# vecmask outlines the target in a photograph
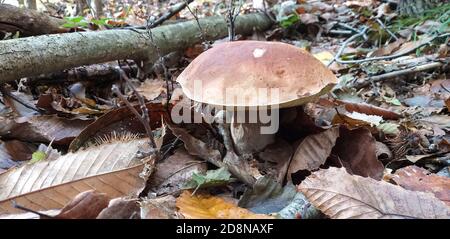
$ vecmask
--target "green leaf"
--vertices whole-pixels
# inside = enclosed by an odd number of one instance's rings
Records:
[[[47,156],[45,152],[41,151],[37,151],[32,154],[32,160],[31,158],[30,163],[35,163],[45,159]]]
[[[388,103],[393,104],[391,105],[401,106],[401,102],[396,98],[395,97],[391,98],[390,98],[383,96],[383,99]]]
[[[63,24],[62,27],[67,28],[73,28],[77,27],[77,24],[72,22],[70,22]]]
[[[300,20],[299,16],[296,14],[291,14],[289,15],[284,17],[280,19],[280,23],[281,27],[286,28],[287,28],[294,24]]]
[[[377,126],[377,129],[385,133],[385,134],[392,135],[398,135],[400,131],[399,130],[399,125],[394,123],[382,123]]]
[[[83,16],[79,16],[77,17],[66,17],[64,18],[66,21],[74,23],[78,23],[82,21],[83,19],[84,21],[84,17]]]
[[[194,173],[193,174],[190,181],[185,184],[184,189],[196,189],[210,187],[225,185],[230,181],[231,174],[230,174],[226,168],[220,168],[216,170],[208,170],[205,175]]]

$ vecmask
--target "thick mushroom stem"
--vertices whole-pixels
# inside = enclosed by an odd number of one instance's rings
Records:
[[[274,143],[275,139],[275,133],[265,133],[262,129],[263,127],[267,127],[267,124],[263,124],[258,119],[255,123],[249,122],[240,123],[237,119],[236,112],[233,115],[233,117],[230,128],[232,140],[233,140],[235,150],[238,155],[251,154],[256,153],[261,151],[270,144]]]

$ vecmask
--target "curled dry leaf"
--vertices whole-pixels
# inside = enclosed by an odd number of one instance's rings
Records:
[[[332,168],[326,169],[321,169],[305,179],[298,187],[301,192],[303,192],[310,202],[320,210],[331,218],[336,219],[363,218],[426,218],[430,219],[437,218],[450,218],[450,208],[444,203],[429,193],[417,192],[407,190],[395,185],[385,182],[348,174],[344,168]]]
[[[336,143],[335,147],[333,149],[333,154],[338,156],[334,163],[336,165],[345,167],[349,173],[364,176],[368,176],[380,180],[383,174],[384,168],[383,164],[378,160],[376,152],[376,142],[369,130],[365,128],[361,128],[353,130],[349,130],[343,127],[340,129],[340,136]]]
[[[43,160],[36,163],[23,165],[22,167],[12,169],[0,175],[0,214],[17,212],[19,210],[12,208],[11,200],[15,200],[19,204],[33,210],[43,210],[61,208],[72,198],[81,192],[94,189],[99,192],[105,193],[110,197],[118,197],[138,192],[144,186],[145,180],[139,176],[145,165],[138,156],[138,151],[143,147],[148,145],[147,140],[140,139],[125,142],[119,141],[109,143],[61,156],[54,160]],[[149,167],[154,163],[152,158],[145,158]]]
[[[193,155],[205,160],[219,167],[222,167],[221,156],[219,150],[210,147],[205,143],[189,134],[185,129],[177,127],[173,125],[168,124],[168,127],[174,135],[184,142],[184,146],[189,154]]]
[[[139,208],[138,204],[137,199],[117,198],[116,198],[109,201],[109,205],[105,208],[98,214],[97,219],[130,219],[139,218]]]
[[[179,211],[186,219],[270,219],[274,217],[262,214],[255,214],[248,210],[243,208],[241,208],[232,203],[228,202],[221,198],[209,195],[197,195],[191,196],[191,192],[185,191],[177,198],[176,205],[178,209],[179,207]]]
[[[60,219],[95,219],[102,210],[107,207],[110,200],[105,193],[100,193],[93,190],[89,190],[81,193],[77,195],[67,204],[62,208],[60,213],[56,217]]]
[[[293,156],[290,164],[288,170],[288,178],[290,178],[292,174],[297,172],[301,170],[306,170],[310,171],[318,169],[320,165],[324,164],[331,152],[335,144],[340,132],[339,127],[334,127],[323,132],[316,134],[307,136],[300,144],[297,148]]]
[[[1,123],[0,126],[0,136],[4,137],[13,138],[26,141],[41,142],[51,142],[53,139],[53,144],[61,144],[59,145],[69,144],[73,139],[79,135],[82,130],[93,121],[74,119],[72,120],[52,115],[42,116],[24,117],[13,119],[0,118]]]
[[[434,194],[437,198],[445,202],[450,207],[450,178],[440,176],[433,174],[426,170],[415,165],[411,165],[400,169],[395,172],[391,179],[392,181],[406,189],[415,191],[430,192]]]

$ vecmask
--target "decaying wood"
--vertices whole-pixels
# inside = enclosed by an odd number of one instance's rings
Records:
[[[124,29],[93,32],[81,32],[49,35],[9,40],[0,42],[0,83],[16,80],[20,78],[61,71],[68,68],[123,59],[130,59],[154,62],[158,57],[156,45],[159,49],[160,53],[164,55],[174,51],[181,50],[200,42],[200,31],[195,20],[181,23],[163,26],[152,29],[152,37],[144,30]],[[255,30],[264,30],[269,28],[273,22],[263,13],[257,13],[239,16],[236,20],[236,34],[250,34]],[[223,17],[211,17],[198,20],[208,40],[219,39],[227,36],[227,25]]]
[[[0,4],[0,31],[10,32],[14,33],[18,31],[23,36],[29,36],[49,34],[59,33],[63,33],[69,30],[60,27],[65,21],[61,19],[55,18],[31,9],[22,9],[11,5],[5,4]]]

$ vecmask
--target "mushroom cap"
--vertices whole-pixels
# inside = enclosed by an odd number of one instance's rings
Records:
[[[195,101],[217,106],[240,107],[277,106],[283,108],[301,105],[316,100],[319,96],[328,92],[337,82],[336,76],[320,61],[304,50],[288,44],[277,42],[247,41],[234,41],[220,44],[204,52],[194,59],[182,73],[178,76],[177,80],[181,86],[186,96]]]

